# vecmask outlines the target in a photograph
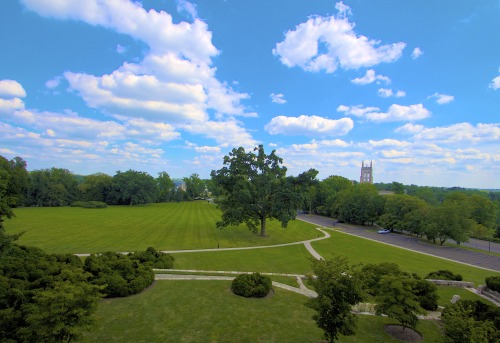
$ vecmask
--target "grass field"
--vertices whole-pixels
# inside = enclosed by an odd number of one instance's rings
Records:
[[[127,251],[144,250],[150,246],[160,250],[216,248],[218,244],[225,248],[285,243],[315,238],[318,234],[313,225],[298,221],[289,222],[288,228],[282,229],[278,221],[268,221],[268,237],[262,238],[255,235],[244,226],[221,229],[217,229],[215,224],[220,218],[220,212],[215,206],[204,201],[154,204],[140,206],[111,206],[105,209],[86,209],[69,207],[57,208],[23,208],[15,209],[15,217],[5,222],[7,233],[25,232],[19,242],[23,244],[37,246],[48,252],[86,253],[108,251]]]
[[[271,245],[317,238],[318,232],[313,225],[298,221],[291,222],[287,229],[282,229],[277,222],[269,222],[269,238],[258,237],[243,226],[219,230],[214,226],[220,215],[216,207],[205,202],[187,202],[127,207],[112,206],[106,209],[93,210],[77,208],[23,208],[15,210],[16,217],[5,222],[8,233],[27,231],[21,238],[21,243],[40,247],[49,252],[96,252],[108,250],[121,251],[141,250],[149,246],[164,250],[215,248],[212,252],[175,252],[175,269],[186,269],[271,272],[278,273],[307,274],[311,272],[311,256],[303,244],[247,250],[227,251],[215,249],[219,243],[220,248]],[[306,297],[278,288],[273,296],[263,299],[246,299],[235,296],[229,291],[230,283],[226,281],[158,281],[153,287],[138,295],[126,298],[101,301],[96,316],[97,324],[94,330],[86,334],[84,342],[320,342],[322,333],[312,320],[313,312],[305,306]],[[348,256],[351,263],[396,262],[403,270],[424,276],[431,271],[446,269],[463,275],[464,280],[484,285],[484,278],[495,273],[480,269],[409,251],[337,232],[330,231],[332,238],[312,243],[317,252],[327,258],[335,254]],[[357,336],[343,337],[338,342],[397,342],[384,332],[383,325],[396,322],[383,317],[360,315]],[[441,342],[440,325],[428,320],[419,322],[417,329],[424,337],[424,342]],[[458,294],[467,299],[477,299],[476,295],[460,289],[439,286],[440,304],[445,306],[453,294]],[[297,286],[292,278],[272,277],[278,281]]]
[[[463,276],[464,281],[474,282],[476,285],[485,283],[485,277],[497,274],[497,273],[465,265],[447,260],[418,253],[357,237],[339,232],[331,232],[331,239],[313,242],[312,245],[316,251],[326,258],[336,254],[348,256],[351,263],[361,263],[365,264],[370,263],[392,262],[396,263],[400,266],[401,270],[412,273],[416,273],[420,276],[425,277],[429,272],[446,269]]]
[[[87,334],[82,342],[253,342],[285,342],[290,343],[319,342],[322,337],[322,331],[317,328],[312,318],[313,311],[305,306],[306,297],[279,289],[273,296],[262,299],[248,299],[233,295],[230,291],[230,283],[225,281],[158,281],[152,288],[138,295],[122,299],[102,300],[96,315],[98,323],[94,331]],[[382,343],[399,341],[390,338],[383,330],[385,323],[396,323],[386,318],[372,316],[359,316],[357,336],[351,337],[342,337],[339,342],[347,343],[360,342]],[[421,321],[416,329],[424,335],[424,342],[438,342],[440,335],[438,324],[433,321]]]

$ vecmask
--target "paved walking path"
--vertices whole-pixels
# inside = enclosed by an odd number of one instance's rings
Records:
[[[235,278],[234,276],[208,275],[193,275],[171,274],[155,274],[155,280],[214,280],[231,281]],[[280,288],[300,294],[309,297],[316,297],[317,293],[305,287],[302,282],[301,276],[297,275],[296,278],[301,280],[301,285],[299,288],[278,282],[272,280],[272,285]],[[231,274],[242,274],[246,272],[224,271],[218,271],[218,273]],[[290,274],[282,274],[264,273],[260,274],[267,275],[271,274],[274,275],[290,276]],[[196,270],[191,271],[194,272],[205,272],[207,271]]]
[[[313,248],[310,243],[316,241],[322,240],[330,238],[330,234],[324,230],[320,228],[315,228],[322,233],[323,233],[323,237],[320,237],[313,239],[288,243],[279,244],[262,246],[239,247],[233,248],[215,248],[203,249],[181,250],[163,250],[162,252],[171,254],[182,253],[210,252],[231,251],[245,250],[260,249],[281,247],[295,245],[304,244],[307,250],[311,253],[314,258],[318,259],[323,259]],[[85,257],[90,255],[90,253],[82,253],[78,254],[75,254],[76,256]],[[122,254],[127,254],[130,252],[119,252]]]

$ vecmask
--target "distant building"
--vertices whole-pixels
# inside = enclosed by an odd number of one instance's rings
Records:
[[[361,174],[360,179],[360,183],[368,183],[373,184],[373,176],[372,161],[370,161],[370,165],[368,167],[368,163],[365,167],[364,161],[362,161]]]

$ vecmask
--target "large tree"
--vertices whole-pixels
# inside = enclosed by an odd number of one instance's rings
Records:
[[[295,218],[296,214],[297,195],[286,178],[286,167],[282,166],[283,160],[277,156],[274,150],[269,155],[265,154],[263,146],[254,148],[254,152],[246,152],[243,147],[233,149],[224,159],[224,167],[216,171],[212,171],[211,175],[217,198],[217,203],[222,211],[222,220],[217,223],[218,228],[245,223],[249,229],[257,233],[257,228],[260,227],[260,236],[266,236],[266,219],[276,219],[280,221],[283,227],[286,227],[289,221]]]
[[[317,312],[312,318],[316,321],[317,326],[323,330],[325,338],[330,342],[334,342],[340,335],[354,335],[356,328],[356,317],[351,311],[352,306],[362,301],[362,295],[361,280],[356,276],[360,274],[349,265],[346,257],[337,256],[332,259],[313,261],[313,271],[317,278],[311,280],[318,295],[317,297],[309,300],[307,306],[313,309]]]
[[[353,187],[346,188],[339,193],[336,203],[338,207],[338,218],[342,221],[362,225],[369,224],[373,225],[374,221],[382,214],[384,206],[384,198],[380,195],[378,193],[377,189],[372,184],[364,183],[356,185]]]
[[[175,191],[175,185],[169,174],[166,172],[160,172],[156,180],[157,185],[158,189],[158,201],[162,202],[166,202],[171,201],[174,199]]]
[[[150,203],[156,201],[157,195],[157,187],[156,180],[146,172],[142,172],[131,170],[124,172],[118,171],[113,178],[112,186],[112,190],[108,195],[107,201],[113,204],[123,204],[130,205]]]

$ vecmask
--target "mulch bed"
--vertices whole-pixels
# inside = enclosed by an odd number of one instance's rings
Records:
[[[423,338],[420,333],[410,328],[406,327],[403,332],[403,327],[400,325],[385,325],[384,329],[386,333],[390,335],[390,336],[403,342],[414,343],[422,342]]]

